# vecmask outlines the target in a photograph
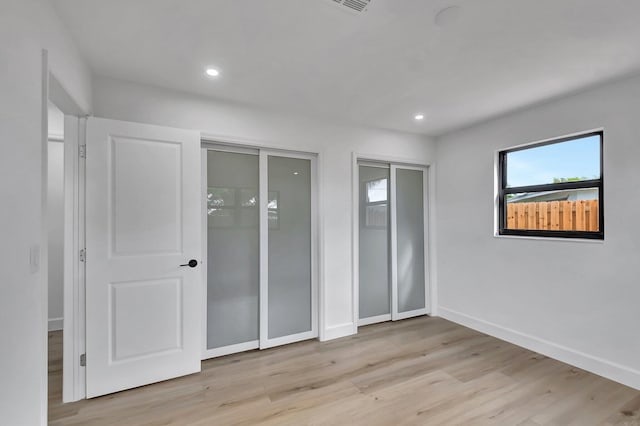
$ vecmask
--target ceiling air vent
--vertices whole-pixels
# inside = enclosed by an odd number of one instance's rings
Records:
[[[346,10],[357,13],[365,12],[371,0],[332,0],[332,2],[341,5],[344,10]]]

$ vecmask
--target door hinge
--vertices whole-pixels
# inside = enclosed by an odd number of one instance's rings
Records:
[[[85,367],[86,365],[86,354],[81,354],[80,357],[80,366]]]
[[[79,253],[79,261],[81,262],[85,262],[86,260],[86,249],[81,249]]]
[[[80,158],[85,158],[86,160],[86,145],[79,145],[79,154]]]

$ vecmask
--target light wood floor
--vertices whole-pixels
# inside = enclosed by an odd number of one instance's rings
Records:
[[[308,425],[456,425],[640,425],[640,392],[573,367],[438,318],[422,318],[363,327],[357,335],[325,343],[311,341],[263,351],[254,351],[202,362],[202,373],[95,399],[61,405],[61,333],[50,335],[50,424],[57,425]]]

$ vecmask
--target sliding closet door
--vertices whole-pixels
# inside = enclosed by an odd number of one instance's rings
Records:
[[[359,325],[366,325],[391,319],[391,303],[389,229],[390,169],[388,165],[359,165],[359,303]]]
[[[425,169],[404,166],[391,166],[392,196],[394,204],[392,211],[392,228],[391,239],[393,272],[392,273],[392,319],[397,320],[427,314],[427,278],[425,249],[426,245],[425,236],[427,212],[426,205],[425,188],[427,188],[427,178]]]
[[[258,198],[259,186],[259,155],[207,150],[207,198],[206,202],[207,228],[207,289],[206,346],[205,357],[218,356],[240,351],[257,348],[259,343],[260,247],[259,208]]]
[[[261,170],[262,176],[261,199],[265,200],[262,211],[262,247],[267,256],[262,257],[261,329],[261,348],[269,347],[311,338],[317,336],[315,300],[315,280],[314,217],[315,203],[312,191],[313,178],[315,171],[313,159],[270,154],[262,152],[261,157]]]

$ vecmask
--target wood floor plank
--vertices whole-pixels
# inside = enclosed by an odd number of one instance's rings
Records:
[[[62,332],[51,332],[49,339],[49,417],[51,425],[365,425],[512,425],[533,426],[556,425],[581,425],[640,426],[640,392],[622,385],[439,318],[421,318],[362,327],[357,335],[324,343],[308,341],[262,351],[254,351],[203,361],[201,373],[76,403],[62,404]]]

